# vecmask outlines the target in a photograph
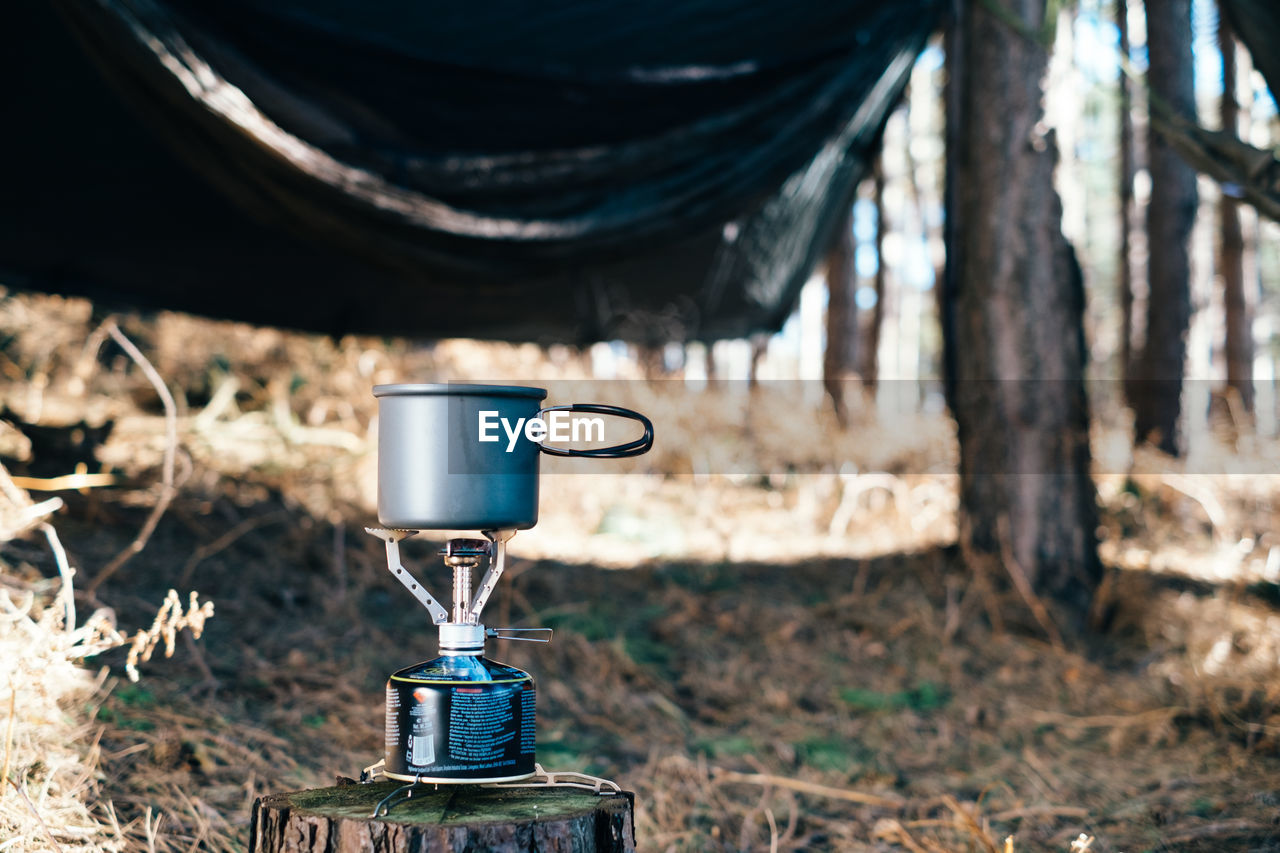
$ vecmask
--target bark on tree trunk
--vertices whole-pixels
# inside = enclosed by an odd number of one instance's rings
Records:
[[[886,228],[884,197],[885,182],[882,156],[877,156],[873,166],[873,194],[876,217],[875,248],[877,263],[874,279],[875,304],[872,309],[861,351],[860,375],[863,388],[873,391],[878,381],[878,351],[884,315],[886,268],[884,261],[883,245]]]
[[[643,343],[636,346],[636,356],[643,372],[644,377],[648,380],[661,379],[666,373],[663,345]]]
[[[1224,190],[1219,200],[1220,250],[1219,266],[1224,290],[1225,325],[1225,347],[1227,366],[1227,386],[1236,392],[1244,415],[1251,416],[1253,411],[1253,396],[1252,367],[1254,354],[1251,314],[1245,292],[1243,263],[1244,245],[1238,202]],[[1219,21],[1218,37],[1223,66],[1223,91],[1220,107],[1221,126],[1224,131],[1234,134],[1238,132],[1238,108],[1236,97],[1235,39],[1227,19],[1223,15]]]
[[[634,853],[633,797],[629,794],[606,796],[569,788],[535,788],[495,789],[448,785],[426,790],[394,806],[386,817],[370,818],[377,803],[400,783],[377,783],[271,795],[254,802],[249,853],[332,853],[434,851],[441,853],[482,850],[503,853],[552,850],[567,853]]]
[[[1131,84],[1125,69],[1121,69],[1119,76],[1119,139],[1120,161],[1119,188],[1120,223],[1120,252],[1118,272],[1118,287],[1121,312],[1120,359],[1120,376],[1125,401],[1131,405],[1129,383],[1134,368],[1133,343],[1133,312],[1134,302],[1132,266],[1132,233],[1136,218],[1136,207],[1134,197],[1134,182],[1135,176],[1133,110]],[[1130,55],[1130,44],[1128,28],[1128,0],[1116,0],[1116,18],[1121,56],[1127,59]]]
[[[826,318],[826,342],[823,361],[823,386],[833,407],[837,421],[842,428],[848,426],[848,411],[844,393],[844,380],[851,361],[850,355],[856,341],[857,322],[855,305],[851,297],[854,280],[852,217],[851,212],[837,236],[828,255],[827,268],[828,300]]]
[[[1170,145],[1149,125],[1148,148],[1152,186],[1147,219],[1149,295],[1147,302],[1146,341],[1138,361],[1132,401],[1135,418],[1135,441],[1148,441],[1174,456],[1180,449],[1178,429],[1187,335],[1191,315],[1189,245],[1198,202],[1195,171],[1187,165]],[[1191,48],[1191,0],[1146,0],[1150,101],[1151,113],[1164,109],[1195,121],[1193,62]]]
[[[1073,251],[1061,232],[1061,204],[1053,186],[1054,140],[1036,127],[1043,117],[1041,84],[1048,58],[1033,37],[1042,30],[1045,4],[1039,0],[996,0],[998,16],[985,4],[960,1],[949,48],[947,256],[944,326],[948,401],[957,422],[960,447],[961,547],[976,571],[1003,572],[1050,636],[1083,629],[1101,572],[1096,552],[1096,493],[1089,473],[1088,410],[1084,386],[1083,281]],[[1040,596],[1047,597],[1055,615],[1048,614]]]
[[[766,333],[756,333],[749,338],[750,356],[748,382],[749,388],[754,390],[758,388],[760,368],[763,361],[769,350],[770,336]]]

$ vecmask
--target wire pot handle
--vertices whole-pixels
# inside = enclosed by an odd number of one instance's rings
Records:
[[[622,458],[642,455],[652,448],[653,440],[653,424],[647,417],[635,411],[621,407],[594,403],[580,403],[568,405],[546,407],[539,411],[539,415],[555,411],[565,411],[575,413],[591,413],[608,415],[638,421],[644,426],[644,432],[641,437],[629,442],[609,447],[583,450],[550,446],[544,443],[540,447],[542,452],[552,456],[600,458]]]

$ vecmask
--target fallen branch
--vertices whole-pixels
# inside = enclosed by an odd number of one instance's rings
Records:
[[[109,473],[101,473],[93,474],[82,472],[78,472],[70,474],[47,478],[20,476],[14,476],[10,478],[15,485],[30,491],[53,491],[74,490],[103,487],[115,485],[118,481],[116,475]]]
[[[867,805],[897,809],[905,806],[905,799],[898,797],[888,797],[839,788],[763,773],[745,773],[724,769],[716,768],[712,770],[713,778],[727,782],[757,785],[770,785],[798,792]]]
[[[155,389],[165,407],[166,441],[162,465],[162,486],[160,496],[136,538],[101,570],[88,584],[86,591],[91,595],[130,559],[143,550],[172,499],[174,492],[174,468],[177,440],[177,417],[174,399],[161,377],[144,355],[120,330],[113,320],[109,320],[103,324],[108,335],[113,338],[139,367]]]
[[[1154,722],[1168,721],[1188,710],[1178,705],[1146,711],[1131,715],[1104,715],[1076,716],[1052,711],[1035,711],[1030,716],[1031,722],[1038,724],[1047,724],[1073,728],[1113,728],[1137,725],[1148,725]]]
[[[1208,824],[1192,828],[1175,835],[1162,839],[1163,845],[1173,845],[1182,844],[1213,837],[1230,836],[1254,833],[1269,833],[1275,830],[1273,826],[1246,819],[1233,819]]]
[[[1010,809],[992,814],[988,816],[990,820],[1001,822],[1018,819],[1045,817],[1085,819],[1089,816],[1089,811],[1081,807],[1042,805]]]

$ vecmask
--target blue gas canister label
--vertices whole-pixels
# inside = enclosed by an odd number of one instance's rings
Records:
[[[393,678],[387,682],[385,772],[394,777],[480,781],[524,776],[534,773],[536,692],[531,678],[507,682],[418,682]]]

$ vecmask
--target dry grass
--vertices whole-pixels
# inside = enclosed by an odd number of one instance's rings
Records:
[[[0,845],[4,850],[31,851],[51,849],[125,849],[121,836],[105,828],[102,813],[92,814],[89,804],[97,800],[99,748],[96,742],[97,731],[84,718],[82,706],[101,694],[102,683],[92,672],[76,665],[80,656],[75,648],[85,638],[65,629],[60,606],[40,608],[33,593],[16,594],[7,586],[0,590],[0,713],[3,717],[3,792],[0,797]]]
[[[122,823],[112,802],[101,797],[103,727],[94,720],[110,690],[108,668],[91,671],[84,663],[110,650],[127,646],[126,673],[136,682],[139,664],[148,662],[162,640],[167,657],[172,655],[179,632],[188,631],[198,637],[213,607],[192,592],[187,611],[172,589],[149,627],[128,638],[115,629],[113,611],[100,607],[82,622],[78,622],[74,586],[75,568],[70,565],[55,528],[39,520],[41,505],[33,503],[0,465],[0,515],[10,522],[0,533],[0,543],[7,543],[35,529],[47,539],[58,573],[56,578],[43,579],[28,566],[14,567],[0,561],[0,681],[6,688],[0,699],[6,708],[0,781],[0,850],[120,850],[145,844],[152,849],[162,816],[147,809],[141,819]]]
[[[738,437],[774,474],[719,474],[675,440],[625,474],[546,477],[539,527],[513,540],[514,564],[488,611],[491,623],[556,627],[551,647],[499,646],[493,656],[534,672],[539,684],[539,755],[545,766],[606,774],[636,792],[642,850],[1093,851],[1279,849],[1280,618],[1267,595],[1279,485],[1264,477],[1209,479],[1140,455],[1129,474],[1101,473],[1112,629],[1087,650],[1050,647],[1018,596],[984,601],[950,542],[954,539],[953,437],[944,419],[923,417],[908,430],[863,411],[849,434],[835,430],[820,407],[803,410],[827,439],[819,445],[779,420]],[[67,755],[56,789],[82,810],[74,814],[31,796],[46,825],[99,827],[80,843],[166,850],[241,850],[253,798],[269,791],[323,785],[373,762],[381,753],[382,681],[390,671],[434,652],[428,622],[383,570],[380,544],[359,531],[372,517],[374,383],[414,378],[574,379],[586,366],[572,351],[450,343],[429,347],[348,339],[338,342],[164,314],[153,323],[121,322],[176,395],[176,496],[144,549],[96,592],[124,625],[148,625],[169,588],[196,588],[219,605],[202,638],[147,666],[139,684],[102,685],[66,659],[54,557],[36,528],[0,544],[0,570],[14,596],[36,595],[28,623],[49,628],[3,660],[65,673],[57,730],[14,715],[15,742],[52,733],[17,756]],[[51,517],[71,559],[90,576],[130,545],[155,505],[166,441],[155,391],[125,354],[82,357],[94,324],[82,303],[36,297],[0,299],[5,404],[15,419],[86,431],[112,420],[110,437],[89,451],[86,474],[108,465],[122,486],[63,493],[68,508]],[[656,385],[635,382],[618,402],[678,419],[684,430],[724,430],[743,421],[747,398],[724,389],[700,411],[683,410]],[[438,587],[445,581],[428,543],[406,543],[407,562]],[[23,841],[38,850],[40,826],[28,808]],[[119,648],[96,659],[121,674],[128,655]],[[10,794],[0,805],[19,820],[21,798]],[[22,426],[0,443],[22,450]]]
[[[110,643],[112,630],[99,613],[77,627],[71,590],[62,578],[22,583],[7,573],[0,574],[0,711],[3,715],[0,781],[0,849],[18,851],[57,849],[123,849],[123,835],[107,830],[101,814],[92,814],[89,805],[97,795],[100,732],[88,723],[81,708],[101,697],[105,671],[97,676],[78,664],[88,655]],[[9,521],[2,533],[6,540],[37,526],[30,499],[10,482],[7,473],[0,466],[0,515]]]

